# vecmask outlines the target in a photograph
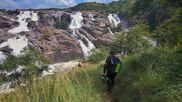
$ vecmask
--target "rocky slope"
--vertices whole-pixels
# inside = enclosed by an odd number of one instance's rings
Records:
[[[33,11],[28,15],[31,17],[27,17],[21,18],[28,24],[18,24],[21,23],[22,22],[20,18],[19,15],[21,12],[23,16],[26,16],[28,13],[21,11],[16,11],[10,13],[6,12],[0,12],[0,44],[6,41],[11,38],[20,36],[26,36],[29,42],[28,46],[32,46],[40,50],[49,61],[53,63],[54,62],[67,61],[77,59],[84,58],[84,51],[82,47],[81,45],[80,47],[80,42],[84,42],[82,44],[86,46],[84,47],[89,47],[89,42],[92,42],[96,47],[99,45],[105,44],[109,44],[113,42],[113,34],[117,31],[122,31],[117,28],[122,28],[122,23],[120,23],[120,19],[113,16],[111,19],[107,19],[109,14],[107,14],[103,12],[83,11],[82,12],[81,16],[84,18],[81,22],[81,26],[75,28],[77,37],[73,37],[73,29],[70,29],[70,25],[73,19],[72,16],[76,14],[78,12],[74,11],[69,11],[47,10],[37,10]],[[23,30],[25,31],[18,31],[14,29],[16,31],[12,33],[12,29],[18,26],[22,26],[18,28],[22,28],[24,25],[28,27]],[[6,52],[6,54],[11,53],[10,48],[8,51],[8,47],[2,47],[4,48],[0,48],[2,52]],[[118,24],[116,24],[118,19]],[[73,20],[73,25],[75,23]],[[37,19],[35,18],[37,15]],[[20,23],[19,20],[20,19]]]

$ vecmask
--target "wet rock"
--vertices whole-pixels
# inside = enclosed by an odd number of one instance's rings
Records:
[[[72,14],[65,12],[61,15],[61,20],[63,20],[69,23],[71,22],[71,18],[70,15]]]
[[[18,25],[19,23],[15,21],[13,21],[9,18],[5,16],[0,16],[0,28],[4,29],[5,28],[9,29],[14,27]]]
[[[36,26],[36,22],[35,21],[31,21],[27,23],[29,24],[27,26],[31,28],[35,28]]]
[[[8,47],[10,46],[6,46],[2,48],[0,50],[1,51],[9,54],[14,50]]]

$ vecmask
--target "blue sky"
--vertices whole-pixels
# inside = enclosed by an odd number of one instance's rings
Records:
[[[0,0],[0,9],[11,9],[26,8],[63,8],[70,7],[82,2],[95,2],[95,1],[97,2],[108,3],[112,1],[118,1],[116,0]]]

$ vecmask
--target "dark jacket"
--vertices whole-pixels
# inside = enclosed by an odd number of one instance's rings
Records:
[[[104,69],[104,71],[105,75],[107,71],[107,75],[109,73],[115,73],[116,64],[114,64],[120,62],[120,59],[114,56],[108,56],[105,62]]]

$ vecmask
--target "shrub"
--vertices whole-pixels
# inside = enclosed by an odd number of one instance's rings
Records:
[[[98,76],[100,71],[101,71],[101,66],[97,67],[96,65],[88,65],[87,68],[72,70],[72,72],[66,73],[62,73],[56,74],[41,80],[36,81],[32,81],[26,88],[21,88],[16,91],[16,94],[11,94],[4,97],[0,95],[0,101],[7,102],[104,102],[104,89],[105,85],[103,85]]]
[[[11,71],[19,66],[24,66],[25,68],[23,69],[24,73],[24,76],[21,76],[25,79],[31,79],[32,76],[38,75],[39,69],[40,69],[42,68],[38,68],[35,64],[36,61],[46,64],[41,67],[48,68],[46,67],[45,67],[47,62],[41,53],[37,50],[33,48],[30,49],[30,50],[25,53],[26,54],[20,57],[11,56],[9,57],[8,58],[4,63],[0,65],[1,70],[4,70]],[[6,80],[1,80],[4,81]]]
[[[92,52],[92,54],[89,58],[88,60],[91,62],[93,62],[93,63],[101,61],[105,59],[107,54],[109,54],[106,52],[108,52],[107,48],[101,47],[103,48],[98,49],[94,49]]]
[[[57,22],[56,20],[55,27],[58,29],[67,29],[69,25],[69,23],[64,20],[58,20]]]
[[[147,36],[151,35],[150,34],[150,31],[149,33],[147,25],[143,24],[139,25],[137,25],[131,28],[130,29],[129,33],[125,34],[123,33],[116,36],[116,40],[114,44],[113,45],[114,49],[119,52],[123,52],[129,55],[142,52],[149,48],[152,45],[147,40],[142,37]]]
[[[115,93],[121,93],[117,96],[123,100],[121,101],[132,102],[169,102],[173,101],[176,102],[180,102],[182,97],[181,94],[182,85],[181,84],[182,80],[181,73],[181,68],[180,68],[182,61],[180,56],[182,55],[181,50],[180,48],[175,48],[177,49],[173,51],[166,49],[157,48],[153,49],[150,49],[144,52],[134,56],[129,57],[123,61],[123,70],[121,74],[120,83],[117,88],[117,92]]]

